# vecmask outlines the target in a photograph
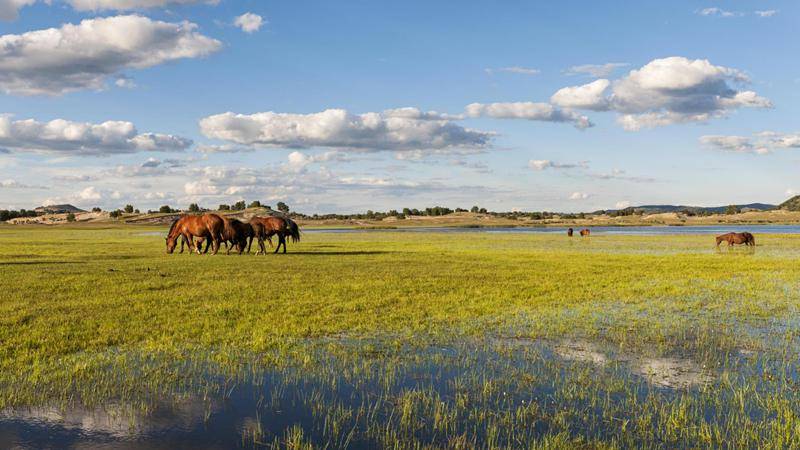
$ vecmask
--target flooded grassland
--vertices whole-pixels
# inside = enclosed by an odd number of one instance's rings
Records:
[[[711,236],[697,234],[654,236],[599,235],[586,239],[535,233],[307,233],[288,255],[246,256],[165,255],[163,239],[133,227],[98,229],[0,226],[0,447],[228,448],[233,447],[348,448],[556,448],[675,447],[800,448],[798,333],[800,235],[757,235],[756,249],[715,250]]]

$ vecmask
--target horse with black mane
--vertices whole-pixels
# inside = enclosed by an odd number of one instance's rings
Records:
[[[266,254],[266,249],[264,243],[265,238],[272,248],[271,236],[277,235],[279,240],[278,245],[273,252],[277,254],[283,244],[283,253],[286,253],[286,238],[290,237],[295,243],[300,241],[300,233],[298,225],[291,218],[274,216],[260,217],[257,216],[250,219],[250,224],[254,234],[249,238],[248,249],[249,254],[253,238],[258,239],[259,249],[256,254],[262,253]]]
[[[735,245],[739,245],[743,244],[747,246],[756,246],[754,237],[751,233],[747,232],[737,233],[731,232],[716,237],[716,246],[718,247],[723,242],[727,242],[729,247]]]
[[[188,244],[190,250],[200,254],[200,245],[195,245],[194,241],[195,237],[204,239],[209,242],[213,243],[213,253],[217,254],[222,238],[222,233],[224,226],[224,220],[217,214],[208,213],[201,215],[184,215],[175,220],[171,225],[166,240],[166,250],[169,254],[173,253],[179,238]]]
[[[581,237],[586,237],[590,236],[591,233],[589,229],[581,229],[579,233]]]

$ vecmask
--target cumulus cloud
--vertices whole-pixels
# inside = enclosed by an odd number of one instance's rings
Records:
[[[551,102],[556,105],[566,108],[585,109],[599,111],[604,111],[608,109],[610,103],[605,94],[606,89],[610,86],[610,81],[606,79],[599,79],[590,83],[581,86],[567,87],[558,90],[551,98]]]
[[[462,127],[452,122],[448,116],[433,112],[423,112],[415,108],[402,108],[377,113],[353,114],[341,109],[329,109],[318,113],[300,114],[265,112],[247,115],[228,112],[203,118],[200,122],[201,133],[206,137],[244,146],[292,148],[297,149],[319,147],[361,151],[380,150],[404,151],[409,150],[439,150],[461,147],[482,148],[489,145],[494,134]]]
[[[234,20],[234,25],[239,28],[246,33],[250,34],[255,32],[259,30],[263,24],[263,18],[259,15],[252,13],[248,12],[236,17]]]
[[[658,181],[655,178],[630,175],[624,170],[615,168],[609,172],[593,173],[588,174],[589,177],[601,180],[616,180],[633,182],[638,183],[650,183]]]
[[[780,133],[772,131],[766,131],[755,134],[753,137],[730,135],[706,135],[699,138],[700,143],[708,147],[724,151],[738,153],[750,153],[762,155],[768,154],[779,149],[800,148],[800,133]]]
[[[588,199],[590,195],[586,193],[577,191],[573,193],[569,196],[569,200],[583,200]]]
[[[520,102],[512,103],[492,103],[488,104],[474,103],[467,105],[465,110],[468,117],[488,117],[502,119],[521,119],[535,121],[557,122],[570,123],[578,129],[584,129],[593,126],[590,120],[585,116],[572,111],[560,109],[548,103]]]
[[[618,209],[623,209],[627,208],[631,206],[631,202],[629,201],[619,201],[615,204],[615,208]]]
[[[15,152],[44,152],[75,155],[106,155],[122,153],[132,153],[142,151],[181,151],[191,146],[192,140],[172,135],[152,133],[139,133],[131,122],[119,121],[108,121],[98,124],[75,122],[62,119],[57,119],[46,122],[40,122],[32,119],[14,120],[8,115],[2,115],[0,119],[0,146]]]
[[[21,183],[14,179],[7,179],[5,180],[0,180],[0,189],[47,189],[43,186],[38,186]]]
[[[534,170],[541,171],[548,169],[563,169],[588,168],[588,161],[583,161],[576,163],[560,163],[549,160],[530,160],[528,164],[529,168]]]
[[[617,69],[630,65],[626,63],[606,63],[604,64],[588,64],[573,66],[567,69],[565,73],[569,75],[589,75],[596,78],[604,78],[609,76]]]
[[[123,79],[122,71],[130,69],[143,69],[178,59],[203,57],[221,49],[221,42],[198,33],[196,25],[188,22],[174,23],[163,22],[136,15],[85,19],[78,24],[65,24],[61,27],[0,36],[0,89],[7,93],[22,95],[57,95],[84,89],[103,89],[110,78]]]
[[[512,67],[490,68],[485,69],[487,74],[492,75],[497,72],[503,73],[507,73],[527,75],[536,75],[542,72],[538,69],[515,66],[510,66]]]
[[[23,7],[34,3],[38,0],[0,0],[0,20],[7,21],[11,21],[17,19],[19,10]]]
[[[322,162],[337,161],[347,161],[348,157],[343,153],[336,151],[331,151],[316,155],[311,155],[297,151],[294,151],[289,154],[287,158],[288,160],[285,166],[286,169],[293,172],[300,172],[305,170],[309,165]]]
[[[711,64],[708,60],[692,60],[682,57],[670,57],[654,60],[613,82],[606,79],[600,79],[585,85],[564,88],[556,92],[551,100],[558,106],[597,111],[612,110],[620,114],[618,121],[625,129],[630,130],[689,122],[704,122],[714,118],[722,117],[739,108],[771,108],[771,102],[752,91],[737,90],[735,86],[749,82],[748,77],[739,70]]]

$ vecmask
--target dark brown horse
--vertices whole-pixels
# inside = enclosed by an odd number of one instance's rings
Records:
[[[230,245],[227,250],[227,254],[230,254],[230,251],[236,246],[240,255],[248,246],[248,239],[252,240],[254,236],[254,231],[252,226],[249,222],[245,223],[235,218],[230,218],[223,216],[224,226],[222,234],[222,240]]]
[[[573,228],[568,228],[567,233],[568,236],[571,237],[572,237],[574,232]]]
[[[224,222],[222,218],[215,214],[204,214],[202,215],[184,215],[177,219],[171,224],[166,241],[166,247],[167,253],[173,253],[179,238],[183,238],[189,246],[190,251],[194,250],[198,254],[200,253],[199,246],[194,244],[194,237],[202,238],[213,243],[213,253],[217,254],[222,237],[222,233],[224,226]]]
[[[272,248],[271,236],[277,235],[279,239],[278,245],[273,252],[277,253],[283,244],[283,253],[286,253],[286,238],[290,236],[293,242],[300,242],[300,233],[299,228],[295,222],[288,218],[274,216],[260,217],[252,217],[249,223],[252,227],[253,232],[253,236],[249,238],[248,253],[254,236],[258,241],[260,250],[255,254],[266,253],[266,249],[264,245],[265,238]]]
[[[591,233],[589,229],[583,229],[579,232],[581,236],[590,236],[590,232]]]
[[[738,233],[730,232],[716,237],[716,244],[717,248],[722,242],[727,242],[729,247],[735,245],[739,245],[743,244],[747,246],[755,246],[755,242],[754,237],[751,233],[747,232]]]

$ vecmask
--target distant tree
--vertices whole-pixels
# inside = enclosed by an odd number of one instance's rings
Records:
[[[486,208],[480,208],[478,212],[482,214],[486,214],[488,212]]]
[[[398,211],[393,209],[389,211],[388,211],[387,215],[392,217],[396,217],[400,215]]]
[[[412,212],[410,208],[403,208],[402,212],[404,216],[411,216],[412,214]]]
[[[199,212],[200,210],[200,208],[198,204],[196,203],[191,203],[188,208],[188,211],[191,212]]]
[[[163,205],[159,208],[159,212],[162,213],[171,213],[175,211],[168,205]]]
[[[227,211],[231,209],[230,205],[225,204],[221,204],[218,206],[218,210],[221,211]]]
[[[69,222],[75,222],[76,220],[75,214],[71,212],[67,214],[66,219]]]
[[[128,204],[124,207],[124,212],[127,213],[133,213],[134,209],[134,208],[132,205]]]
[[[261,201],[256,200],[254,201],[253,201],[249,204],[248,208],[257,208],[262,206],[260,202]]]
[[[288,205],[283,202],[278,202],[277,205],[277,209],[280,211],[284,213],[288,213],[290,209]]]
[[[135,209],[134,212],[136,214],[140,214],[140,210],[139,209]]]
[[[113,210],[115,211],[110,212],[110,217],[116,219],[120,217],[123,213],[120,209]]]
[[[272,207],[269,205],[262,205],[262,207],[268,210],[272,210]]]
[[[738,214],[740,211],[740,209],[735,205],[729,205],[726,209],[726,214],[730,215],[734,214]]]
[[[243,200],[237,202],[233,205],[232,209],[237,211],[244,210],[246,207],[246,202]]]
[[[91,211],[97,213],[95,212],[100,212],[102,211],[100,207],[93,207]]]
[[[463,212],[467,212],[467,210],[459,207],[457,207],[456,209],[455,207],[455,212],[461,213]]]
[[[475,213],[479,213],[480,211],[479,207],[477,206],[473,206],[470,210],[470,212]]]

